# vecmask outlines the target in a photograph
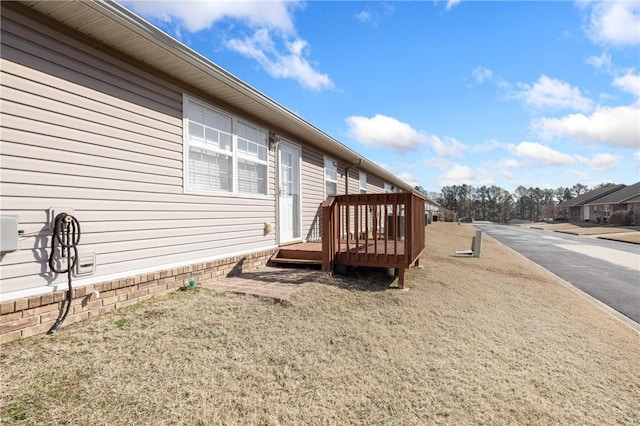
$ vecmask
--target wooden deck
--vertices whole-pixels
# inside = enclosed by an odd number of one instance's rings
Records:
[[[398,245],[391,241],[374,241],[362,242],[349,241],[347,247],[347,240],[340,240],[339,251],[335,254],[334,265],[389,268],[397,268],[400,280],[401,288],[404,284],[403,279],[407,262],[404,245]],[[270,260],[270,264],[309,265],[322,266],[322,256],[323,246],[322,241],[316,242],[305,242],[288,245],[280,248]],[[417,264],[417,259],[410,262],[410,265]]]
[[[271,263],[292,263],[321,265],[324,270],[331,271],[337,265],[389,268],[397,269],[399,287],[404,287],[404,273],[406,269],[416,264],[420,255],[424,249],[424,199],[414,194],[406,193],[392,194],[359,194],[329,197],[322,206],[322,241],[300,243],[281,247],[271,259]]]

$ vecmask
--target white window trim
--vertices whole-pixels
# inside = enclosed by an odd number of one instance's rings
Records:
[[[248,120],[230,113],[210,103],[189,95],[183,94],[182,114],[183,130],[183,136],[182,140],[183,148],[183,193],[190,194],[217,196],[240,198],[263,199],[269,198],[271,185],[269,180],[270,172],[270,159],[271,151],[268,139],[269,134],[268,130]],[[189,143],[187,107],[189,101],[199,103],[212,110],[232,118],[232,147],[231,152],[233,173],[232,180],[232,187],[233,191],[210,191],[198,189],[193,189],[190,187],[189,176]],[[237,145],[238,136],[236,130],[238,121],[256,128],[264,132],[267,136],[267,156],[266,161],[238,152]],[[238,160],[240,159],[262,165],[266,165],[266,194],[256,194],[241,192],[238,191]],[[229,155],[228,151],[217,149],[213,147],[206,147],[207,150],[225,155]],[[197,143],[192,146],[199,147]]]
[[[326,182],[332,182],[336,184],[336,195],[338,195],[338,162],[332,158],[328,157],[329,156],[324,156],[323,161],[323,184],[324,200],[328,197],[326,189]],[[335,181],[327,179],[327,169],[326,165],[328,161],[333,163],[335,165],[336,177]]]
[[[367,191],[367,176],[365,172],[361,171],[359,171],[359,193],[364,193],[362,192],[363,190],[365,194]],[[364,188],[362,185],[364,179]]]

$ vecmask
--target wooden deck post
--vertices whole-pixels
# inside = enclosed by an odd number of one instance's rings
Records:
[[[405,279],[405,270],[404,266],[400,266],[399,268],[398,266],[398,288],[400,289],[404,289]]]
[[[322,205],[322,269],[325,271],[332,271],[334,266],[335,250],[336,219],[334,215],[335,211],[335,197],[328,197]]]

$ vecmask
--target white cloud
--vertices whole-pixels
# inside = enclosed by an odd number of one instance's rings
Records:
[[[268,74],[275,78],[290,78],[298,81],[301,85],[315,91],[319,91],[333,87],[333,83],[327,74],[321,73],[314,69],[310,62],[306,58],[309,44],[303,39],[295,39],[291,41],[285,41],[285,48],[279,50],[267,29],[259,29],[250,37],[228,40],[226,44],[228,48],[257,61],[265,70]]]
[[[358,12],[355,16],[357,20],[363,23],[374,23],[375,26],[375,23],[374,18],[371,12],[365,11]]]
[[[542,75],[532,86],[525,83],[519,83],[520,92],[516,94],[516,97],[523,99],[526,104],[538,109],[547,107],[563,109],[571,109],[585,112],[592,109],[593,103],[590,99],[583,97],[580,91],[577,87],[572,87],[568,83]]]
[[[445,137],[444,140],[439,137],[434,135],[431,135],[426,138],[426,142],[439,156],[444,157],[458,157],[462,156],[464,148],[464,144],[461,143],[454,138],[449,137]]]
[[[493,74],[491,70],[487,68],[480,66],[479,66],[472,71],[472,75],[476,81],[477,82],[481,84],[486,80],[488,80],[492,78]]]
[[[429,158],[424,160],[423,159],[423,163],[428,166],[436,168],[441,170],[445,170],[450,168],[453,167],[454,163],[453,164],[450,160],[439,158]]]
[[[514,155],[525,158],[539,164],[554,166],[560,166],[573,163],[576,161],[571,156],[552,149],[545,145],[533,142],[522,142],[517,145],[510,145],[508,148]]]
[[[640,98],[640,74],[634,74],[632,70],[628,70],[626,74],[614,78],[613,85]]]
[[[348,133],[352,138],[365,145],[393,149],[399,152],[405,152],[417,150],[422,145],[426,145],[432,148],[440,157],[457,157],[462,155],[465,145],[453,138],[449,137],[440,138],[434,135],[428,135],[421,131],[416,130],[406,123],[402,122],[395,118],[379,114],[371,118],[360,116],[350,116],[345,120],[349,128]]]
[[[414,165],[410,165],[404,164],[393,167],[385,163],[375,162],[378,166],[382,168],[388,172],[398,177],[413,187],[419,184],[416,178],[411,174],[407,172],[397,172],[398,167],[405,169],[407,168],[412,169],[416,167]]]
[[[590,175],[582,170],[576,169],[571,169],[570,172],[571,174],[576,176],[580,182],[586,182],[591,181],[591,175]]]
[[[368,24],[376,28],[380,22],[385,18],[391,15],[396,11],[393,5],[389,3],[373,3],[366,5],[370,8],[362,11],[354,15],[356,19],[362,23]]]
[[[480,144],[475,144],[470,147],[472,152],[477,153],[483,153],[492,151],[498,149],[504,148],[507,145],[497,140],[493,140],[486,141]]]
[[[497,168],[501,170],[504,169],[518,168],[522,166],[521,165],[517,160],[509,158],[510,159],[504,159],[500,161]]]
[[[177,21],[179,26],[174,30],[179,36],[182,32],[180,26],[192,33],[212,27],[215,23],[225,20],[234,20],[244,24],[255,32],[252,36],[231,39],[226,42],[226,47],[258,62],[269,75],[275,78],[294,79],[303,86],[315,91],[333,88],[333,83],[327,74],[319,72],[307,58],[309,47],[306,41],[296,36],[296,31],[293,20],[293,11],[303,6],[301,2],[285,0],[271,0],[269,1],[132,1],[124,3],[138,13],[147,17],[161,19],[166,22]]]
[[[611,170],[618,166],[621,158],[620,156],[605,153],[594,154],[591,158],[586,158],[579,156],[576,157],[580,163],[600,172],[606,172]]]
[[[286,32],[294,32],[294,26],[292,16],[292,11],[301,5],[296,1],[269,0],[264,2],[260,1],[127,1],[123,3],[142,15],[170,21],[175,18],[183,24],[189,32],[196,32],[211,27],[215,22],[228,18],[244,21],[251,26],[256,26],[277,29]]]
[[[453,164],[449,170],[441,176],[439,180],[440,186],[446,186],[461,185],[466,184],[475,185],[476,176],[472,169],[468,166]]]
[[[421,145],[426,143],[428,137],[422,133],[415,130],[408,124],[402,122],[394,118],[379,114],[371,118],[360,116],[353,116],[347,117],[345,121],[349,127],[348,131],[350,136],[359,142],[365,145],[379,147],[390,148],[400,152],[405,152],[415,150]]]
[[[396,176],[404,181],[408,184],[413,187],[417,186],[419,184],[417,180],[414,176],[409,173],[405,172],[395,173]]]
[[[446,9],[444,10],[448,11],[452,9],[454,7],[459,4],[461,0],[448,0],[447,2]]]
[[[590,21],[588,31],[589,36],[596,42],[615,45],[636,45],[640,44],[640,3],[636,1],[624,0],[616,0],[614,1],[601,1],[585,3],[580,2],[582,5],[591,6],[590,13]]]
[[[592,56],[586,59],[586,63],[593,66],[595,68],[604,70],[608,72],[611,68],[611,55],[605,52],[604,52],[599,56]]]
[[[558,118],[542,118],[532,122],[532,127],[545,141],[557,137],[568,137],[580,142],[589,143],[604,143],[612,146],[636,148],[640,145],[640,108],[631,106],[619,106],[617,107],[600,107],[590,115],[578,114],[573,114]]]

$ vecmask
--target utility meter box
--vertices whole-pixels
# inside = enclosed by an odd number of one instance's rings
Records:
[[[19,245],[18,216],[4,216],[0,216],[0,252],[14,252],[19,250]]]

